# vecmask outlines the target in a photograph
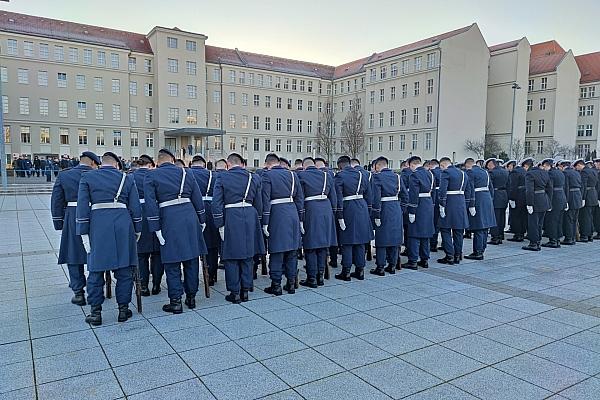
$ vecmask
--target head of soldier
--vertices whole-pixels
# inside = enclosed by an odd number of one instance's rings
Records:
[[[534,163],[533,159],[529,158],[526,159],[521,162],[522,169],[523,167],[527,172],[532,166],[533,168]]]
[[[290,162],[285,158],[281,157],[280,160],[279,165],[284,168],[289,170],[291,167]]]
[[[185,168],[186,167],[185,162],[184,160],[180,159],[176,159],[175,164],[177,166],[181,168]]]
[[[389,162],[389,161],[386,157],[380,156],[375,160],[373,164],[375,172],[381,172],[383,169],[388,168]]]
[[[101,162],[103,166],[111,166],[115,168],[119,169],[119,160],[111,153],[105,153],[102,157]]]
[[[585,162],[582,160],[580,159],[575,162],[574,167],[577,171],[580,171],[584,169],[585,167]]]
[[[564,169],[570,167],[571,164],[570,161],[566,160],[562,160],[558,165],[559,169],[562,171],[564,171]]]
[[[594,167],[599,170],[600,170],[600,158],[596,158],[595,160],[594,158]]]
[[[220,159],[215,162],[215,170],[226,170],[228,169],[228,165],[226,160],[224,159]]]
[[[421,166],[422,166],[422,160],[420,157],[416,156],[412,156],[408,161],[409,168],[413,171],[414,171]]]
[[[86,165],[96,170],[99,166],[100,160],[97,155],[91,152],[83,152],[80,158],[80,164]]]
[[[294,162],[294,169],[297,170],[301,170],[303,167],[304,161],[301,159],[296,159]]]
[[[434,169],[439,167],[441,162],[434,158],[429,161],[430,167],[430,169]]]
[[[226,162],[228,169],[230,169],[236,167],[244,168],[244,160],[242,156],[241,156],[237,153],[231,153],[227,158]],[[220,160],[216,162],[218,163],[222,160]]]
[[[317,168],[320,169],[324,168],[326,167],[326,163],[324,159],[319,157],[318,157],[314,159],[314,163]]]
[[[206,162],[204,158],[200,155],[197,155],[193,156],[191,163],[192,166],[197,166],[201,167],[206,168]]]
[[[269,153],[265,158],[264,164],[265,168],[270,169],[276,166],[280,165],[281,161],[279,157],[275,154],[273,153]]]
[[[306,169],[306,168],[315,166],[315,160],[311,157],[306,157],[302,162],[301,169]]]
[[[141,168],[151,169],[155,167],[155,164],[153,160],[150,156],[143,154],[145,155],[140,156],[137,162],[138,167]]]
[[[463,165],[466,170],[470,170],[475,165],[475,161],[473,158],[469,157],[467,157],[464,161]]]
[[[337,162],[337,166],[340,171],[348,166],[350,166],[351,161],[349,157],[347,156],[342,156],[338,158]]]
[[[353,168],[357,166],[360,166],[360,160],[357,159],[357,158],[353,158],[350,160],[350,164]]]
[[[552,159],[544,159],[541,164],[541,169],[548,171],[551,169],[554,162]]]
[[[447,157],[442,157],[439,162],[439,165],[442,170],[446,170],[448,167],[452,165],[452,161]]]
[[[497,165],[497,160],[493,158],[490,158],[485,161],[485,169],[490,170],[494,169]]]
[[[170,163],[174,163],[175,159],[175,158],[171,152],[167,150],[163,149],[158,152],[156,164],[159,166],[163,164]]]

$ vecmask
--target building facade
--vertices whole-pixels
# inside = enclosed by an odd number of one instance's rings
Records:
[[[581,73],[581,77],[579,91],[579,99],[576,138],[577,154],[581,157],[594,157],[598,155],[600,150],[598,139],[598,129],[600,122],[600,52],[596,52],[588,54],[577,56],[576,60]]]

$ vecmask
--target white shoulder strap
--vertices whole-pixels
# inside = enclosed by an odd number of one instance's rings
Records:
[[[396,174],[398,179],[398,184],[397,197],[400,194],[401,190],[401,178],[399,174]]]
[[[208,195],[208,193],[210,190],[212,179],[212,172],[213,171],[209,170],[209,178],[207,187],[206,191],[206,195]]]
[[[186,178],[186,172],[185,168],[182,168],[182,178],[180,186],[179,195],[178,193],[178,198],[182,198],[181,197],[183,191]]]
[[[290,171],[292,180],[291,188],[290,199],[293,199],[294,192],[295,186],[295,175],[293,171]]]
[[[359,180],[356,192],[356,195],[359,195],[360,189],[361,187],[363,174],[362,173],[359,169],[357,172],[359,173]]]
[[[326,194],[325,193],[327,182],[327,173],[328,172],[324,171],[324,181],[322,191],[322,195]]]
[[[115,202],[117,202],[120,195],[122,191],[126,177],[126,173],[122,173],[122,176],[118,190],[114,199]]]
[[[435,186],[435,179],[433,174],[430,170],[429,172],[431,176],[431,186],[430,193],[432,192]]]
[[[463,188],[465,179],[465,175],[464,171],[461,171],[462,175],[462,179],[460,189],[458,190],[462,191],[464,190]]]
[[[250,187],[252,179],[252,175],[249,171],[248,173],[248,180],[246,188],[242,202],[245,203],[246,201],[247,196],[249,192]]]

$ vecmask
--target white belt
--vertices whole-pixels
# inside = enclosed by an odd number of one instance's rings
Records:
[[[77,205],[77,201],[73,202],[69,202],[67,203],[67,207],[76,207]]]
[[[274,199],[270,201],[270,204],[273,205],[280,204],[293,203],[293,199],[291,198],[281,198],[279,199]]]
[[[144,198],[140,198],[139,201],[140,204],[144,204],[145,203],[145,199]]]
[[[447,191],[446,194],[449,195],[464,195],[464,191],[460,190],[454,190],[452,191]]]
[[[435,187],[436,190],[439,190],[441,188],[439,187]]]
[[[326,195],[322,194],[318,195],[317,195],[305,197],[304,201],[307,202],[305,201],[323,200],[327,200],[328,198]]]
[[[363,195],[361,194],[355,194],[357,195],[352,195],[343,197],[343,201],[347,201],[363,199]]]
[[[177,198],[175,199],[159,203],[159,208],[163,208],[166,207],[181,204],[188,203],[190,202],[190,198]]]
[[[545,192],[545,190],[534,190],[534,194],[544,194]]]
[[[554,191],[562,191],[565,190],[561,187],[556,187],[555,186]]]
[[[431,197],[431,193],[427,192],[428,193],[420,193],[419,192],[418,197],[423,198],[427,198]]]
[[[213,199],[213,197],[211,196],[203,196],[203,201],[212,201]]]
[[[118,202],[111,202],[107,203],[98,203],[94,204],[91,206],[91,210],[104,209],[123,209],[127,208],[126,204]]]
[[[476,192],[489,191],[489,187],[485,186],[487,187],[478,187],[473,190]]]
[[[250,207],[253,205],[250,203],[248,203],[244,201],[241,202],[228,204],[227,204],[223,207],[226,209],[233,208],[237,208]]]
[[[397,196],[386,196],[381,198],[381,202],[399,201],[397,200],[399,200]]]

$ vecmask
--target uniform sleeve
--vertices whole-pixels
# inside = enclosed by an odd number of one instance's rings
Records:
[[[213,220],[216,227],[219,228],[224,226],[224,195],[222,183],[219,175],[217,174],[215,181],[214,179],[213,194],[213,199],[211,209],[213,216]]]
[[[190,183],[192,188],[191,193],[191,201],[193,205],[199,220],[201,224],[206,222],[206,219],[204,203],[200,189],[196,180],[193,173],[189,170],[186,172],[191,176]]]
[[[468,174],[465,173],[465,191],[464,195],[465,199],[466,207],[467,208],[475,207],[475,195],[473,182],[470,178]]]
[[[399,181],[400,183],[400,191],[399,196],[402,209],[406,208],[409,201],[409,194],[405,184],[404,179],[401,178]]]
[[[296,192],[294,198],[294,202],[296,206],[298,213],[300,221],[303,221],[305,212],[304,205],[304,194],[302,185],[300,180],[297,174],[295,173],[294,172],[295,178],[295,180],[297,184],[295,185],[296,189]]]
[[[365,186],[366,186],[364,196],[363,196],[366,200],[369,211],[371,211],[373,202],[373,197],[371,184],[372,180],[372,175],[370,172],[368,176],[369,178]]]
[[[336,215],[336,219],[343,219],[343,180],[339,173],[335,175],[334,181],[337,200],[337,206],[335,210]]]
[[[446,207],[447,199],[447,192],[449,181],[449,174],[447,170],[442,170],[440,176],[438,195],[438,198],[440,206],[445,207]]]
[[[141,232],[142,228],[142,221],[141,206],[139,200],[139,195],[138,191],[137,186],[133,177],[130,175],[126,178],[130,183],[130,189],[128,199],[127,207],[131,216],[134,227],[135,232],[137,233]]]
[[[76,235],[85,235],[89,234],[91,206],[90,205],[90,195],[89,186],[86,178],[88,174],[83,174],[81,178],[79,186],[76,213]]]
[[[570,184],[569,178],[568,178],[567,174],[562,171],[561,173],[563,174],[564,178],[564,184],[563,188],[565,193],[567,203],[569,203]],[[571,206],[571,204],[568,205]]]
[[[262,226],[262,210],[263,206],[262,195],[262,179],[260,175],[254,174],[252,177],[253,182],[255,182],[256,188],[253,206],[257,210],[259,222]]]
[[[330,175],[328,175],[328,178],[332,178],[333,179],[328,179],[328,183],[327,184],[329,189],[328,196],[334,216],[335,218],[335,215],[337,207],[337,195],[336,191],[334,178]]]
[[[56,180],[52,190],[51,201],[51,211],[54,228],[56,230],[62,230],[63,228],[66,200],[60,177],[59,175]]]
[[[409,214],[416,214],[416,210],[418,206],[419,198],[420,187],[419,180],[415,172],[408,177],[409,183],[409,195],[408,210]]]
[[[145,197],[144,209],[148,224],[148,228],[150,232],[155,232],[161,230],[160,212],[157,201],[156,190],[156,185],[153,176],[155,172],[151,171],[146,174],[144,181],[144,199]]]
[[[262,214],[262,219],[261,223],[264,227],[264,225],[269,225],[270,219],[270,213],[271,203],[270,205],[271,197],[271,184],[269,174],[265,173],[262,177],[261,184],[262,188],[261,189],[260,194],[262,201],[262,210],[260,214]]]
[[[378,176],[374,176],[371,181],[369,185],[371,187],[372,201],[372,219],[380,219],[381,213],[381,185],[379,181]]]
[[[531,172],[527,172],[525,176],[525,187],[526,205],[529,206],[533,206],[534,204],[535,190],[535,181],[533,176]]]
[[[552,208],[553,197],[554,193],[553,187],[554,185],[553,180],[549,175],[549,178],[545,186],[545,191],[548,197],[549,201],[550,208]]]
[[[488,186],[488,190],[490,193],[493,202],[495,194],[494,189],[493,179],[491,178],[495,177],[488,172],[486,172],[490,178],[489,181]]]

